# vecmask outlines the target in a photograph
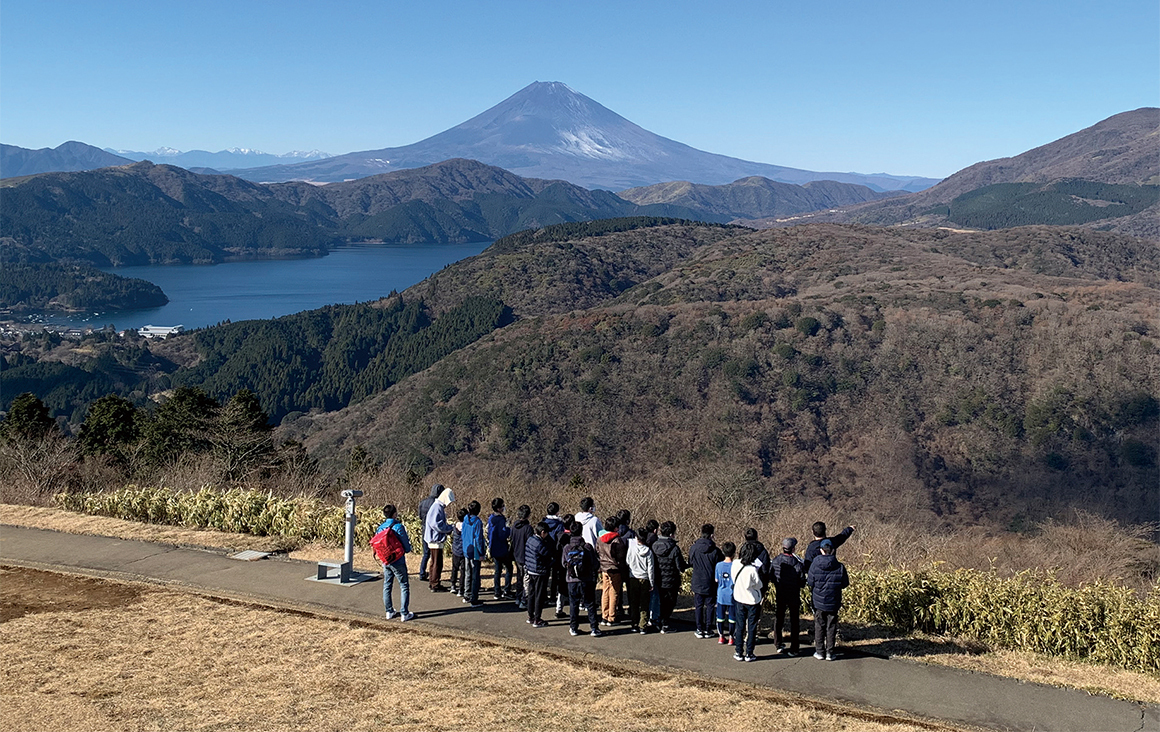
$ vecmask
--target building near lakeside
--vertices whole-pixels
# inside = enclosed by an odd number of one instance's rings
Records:
[[[184,325],[165,326],[146,325],[138,330],[139,335],[146,338],[166,338],[171,335],[175,335],[184,332]]]

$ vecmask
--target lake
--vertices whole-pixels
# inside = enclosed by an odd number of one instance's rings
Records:
[[[323,258],[239,261],[212,265],[137,266],[102,269],[123,276],[147,280],[160,286],[171,301],[161,308],[66,316],[54,315],[45,317],[46,322],[96,326],[112,323],[117,330],[153,325],[163,326],[184,325],[186,329],[198,328],[229,320],[267,319],[329,305],[377,300],[395,290],[401,291],[450,264],[484,251],[492,243],[393,245],[355,244],[335,248]]]

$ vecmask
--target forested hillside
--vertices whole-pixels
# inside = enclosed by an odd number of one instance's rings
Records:
[[[106,266],[113,265],[221,262],[229,258],[322,255],[335,243],[351,240],[405,243],[486,241],[524,229],[561,223],[634,215],[657,215],[721,219],[672,205],[637,206],[607,191],[590,191],[565,182],[528,179],[470,160],[450,160],[431,166],[321,187],[303,183],[259,185],[226,175],[201,175],[172,166],[143,163],[80,173],[53,173],[4,181],[0,205],[0,261],[70,261]]]
[[[288,429],[320,456],[341,455],[358,443],[379,454],[421,453],[436,462],[513,460],[538,475],[650,475],[662,470],[721,470],[741,476],[775,500],[792,496],[820,497],[851,508],[1018,522],[1079,504],[1124,519],[1146,520],[1156,515],[1158,393],[1153,375],[1160,371],[1156,248],[1141,240],[1075,229],[1036,227],[978,234],[824,226],[757,232],[677,225],[565,242],[530,243],[447,270],[414,290],[454,291],[456,297],[505,291],[504,282],[536,281],[536,295],[511,305],[522,319],[349,410],[297,419]],[[594,258],[631,265],[633,252],[652,248],[670,253],[662,272],[646,273],[619,294],[607,285],[620,263],[598,277],[577,277]]]
[[[168,298],[158,286],[141,279],[123,277],[82,265],[64,265],[52,263],[23,263],[5,262],[0,270],[0,309],[15,312],[30,310],[59,310],[63,311],[96,310],[103,311],[159,307],[168,303]]]

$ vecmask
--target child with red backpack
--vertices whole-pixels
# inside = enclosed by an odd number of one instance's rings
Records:
[[[386,619],[391,619],[397,615],[405,622],[415,617],[409,610],[409,583],[406,556],[412,549],[409,537],[403,523],[396,518],[397,509],[394,505],[388,504],[383,507],[384,521],[377,529],[371,543],[372,549],[376,556],[383,565],[383,599]],[[392,598],[393,583],[397,579],[400,586],[401,612],[396,613],[393,607]]]

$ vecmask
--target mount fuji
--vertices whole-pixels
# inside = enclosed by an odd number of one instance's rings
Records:
[[[786,183],[801,184],[812,181],[828,180],[865,185],[879,191],[890,190],[919,191],[939,182],[935,179],[900,175],[817,172],[755,162],[706,152],[652,133],[560,82],[534,82],[499,104],[457,126],[411,145],[345,154],[322,160],[230,171],[248,180],[260,182],[303,180],[321,183],[354,179],[392,171],[425,166],[453,158],[468,158],[499,167],[525,177],[561,179],[586,187],[616,190],[678,180],[711,185],[725,184],[752,175]]]

